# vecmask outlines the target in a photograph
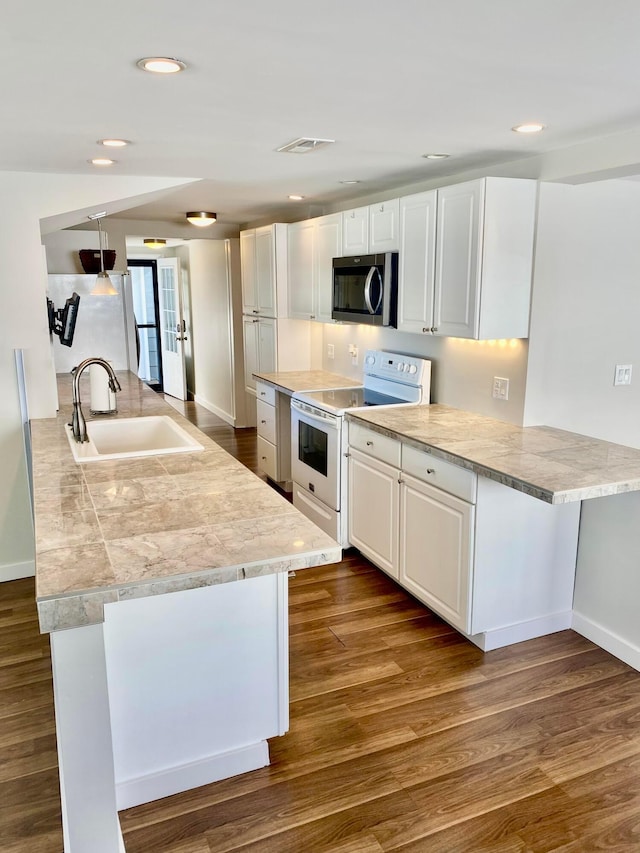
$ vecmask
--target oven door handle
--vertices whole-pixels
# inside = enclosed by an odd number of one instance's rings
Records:
[[[365,302],[370,314],[375,315],[379,310],[383,294],[382,280],[377,266],[373,265],[370,269],[365,280],[364,293]],[[378,301],[374,309],[372,305],[371,300],[371,287],[374,274],[377,274],[380,282],[380,293]]]
[[[330,429],[338,430],[340,425],[340,418],[328,413],[326,414],[317,414],[310,412],[295,400],[291,400],[291,409],[296,412],[298,419],[314,423]]]

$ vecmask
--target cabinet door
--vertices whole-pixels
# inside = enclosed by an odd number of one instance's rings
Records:
[[[433,323],[434,274],[436,229],[436,190],[406,197],[400,200],[400,245],[399,268],[398,319],[398,330],[416,333],[430,333]]]
[[[241,279],[242,283],[243,313],[249,314],[258,312],[257,296],[256,289],[256,252],[255,229],[240,232]]]
[[[434,312],[434,331],[441,335],[469,338],[478,338],[480,276],[481,272],[480,256],[484,194],[484,180],[479,180],[440,189],[437,194],[437,231]]]
[[[255,392],[256,384],[252,374],[259,370],[258,357],[258,330],[259,320],[246,315],[243,319],[244,364],[245,378],[245,387],[247,391]]]
[[[369,247],[369,207],[362,207],[343,212],[342,216],[343,234],[343,248],[344,256],[349,256],[368,253]]]
[[[314,304],[314,243],[315,221],[310,220],[289,224],[287,237],[288,253],[288,316],[292,318],[305,319],[315,319]]]
[[[464,501],[403,474],[400,489],[400,534],[399,581],[409,591],[453,625],[466,633],[470,633],[470,596],[472,568],[474,507]]]
[[[332,322],[333,286],[333,258],[343,256],[342,239],[342,214],[338,213],[321,217],[316,220],[316,236],[315,254],[316,276],[315,280],[316,286],[315,319],[322,322]]]
[[[276,317],[276,285],[275,262],[275,248],[273,230],[272,226],[266,226],[255,230],[255,250],[256,264],[255,268],[257,305],[258,312],[263,316]]]
[[[399,199],[394,199],[369,206],[369,252],[374,253],[399,250]]]
[[[369,558],[377,566],[395,578],[398,578],[398,503],[399,487],[398,483],[399,471],[393,467],[351,449],[349,460],[349,542]]]
[[[261,319],[257,325],[258,333],[258,338],[257,342],[259,371],[265,373],[271,373],[277,370],[276,340],[277,330],[277,322],[273,319]]]

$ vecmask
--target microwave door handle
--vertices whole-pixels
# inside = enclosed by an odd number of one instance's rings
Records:
[[[380,276],[378,268],[374,265],[370,269],[365,280],[364,295],[366,305],[371,315],[375,315],[379,309],[382,298],[382,286],[380,289],[380,295],[375,308],[372,306],[371,299],[371,285],[374,274],[377,274],[380,280]]]

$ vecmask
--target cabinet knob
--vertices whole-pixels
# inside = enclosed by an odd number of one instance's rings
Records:
[[[427,474],[430,475],[435,473],[435,469],[431,468],[427,468],[426,471]]]
[[[438,327],[431,327],[431,332],[434,333],[438,332]]]
[[[252,309],[252,313],[257,314],[259,313],[259,310],[257,309]]]
[[[310,315],[310,319],[313,320],[315,320],[315,315]]]
[[[427,333],[431,331],[431,328],[429,327],[423,327],[422,331],[423,333]]]
[[[263,460],[265,460],[268,458],[265,456],[261,456],[262,461]]]
[[[373,441],[368,440],[367,442],[366,440],[366,444],[367,446],[371,446],[373,445]]]
[[[261,422],[261,424],[266,424],[266,420],[262,419]]]

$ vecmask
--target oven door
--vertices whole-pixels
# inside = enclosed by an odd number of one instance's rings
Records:
[[[292,478],[295,483],[312,493],[316,498],[334,510],[339,510],[340,458],[341,417],[321,410],[294,399],[291,404],[292,454]]]

